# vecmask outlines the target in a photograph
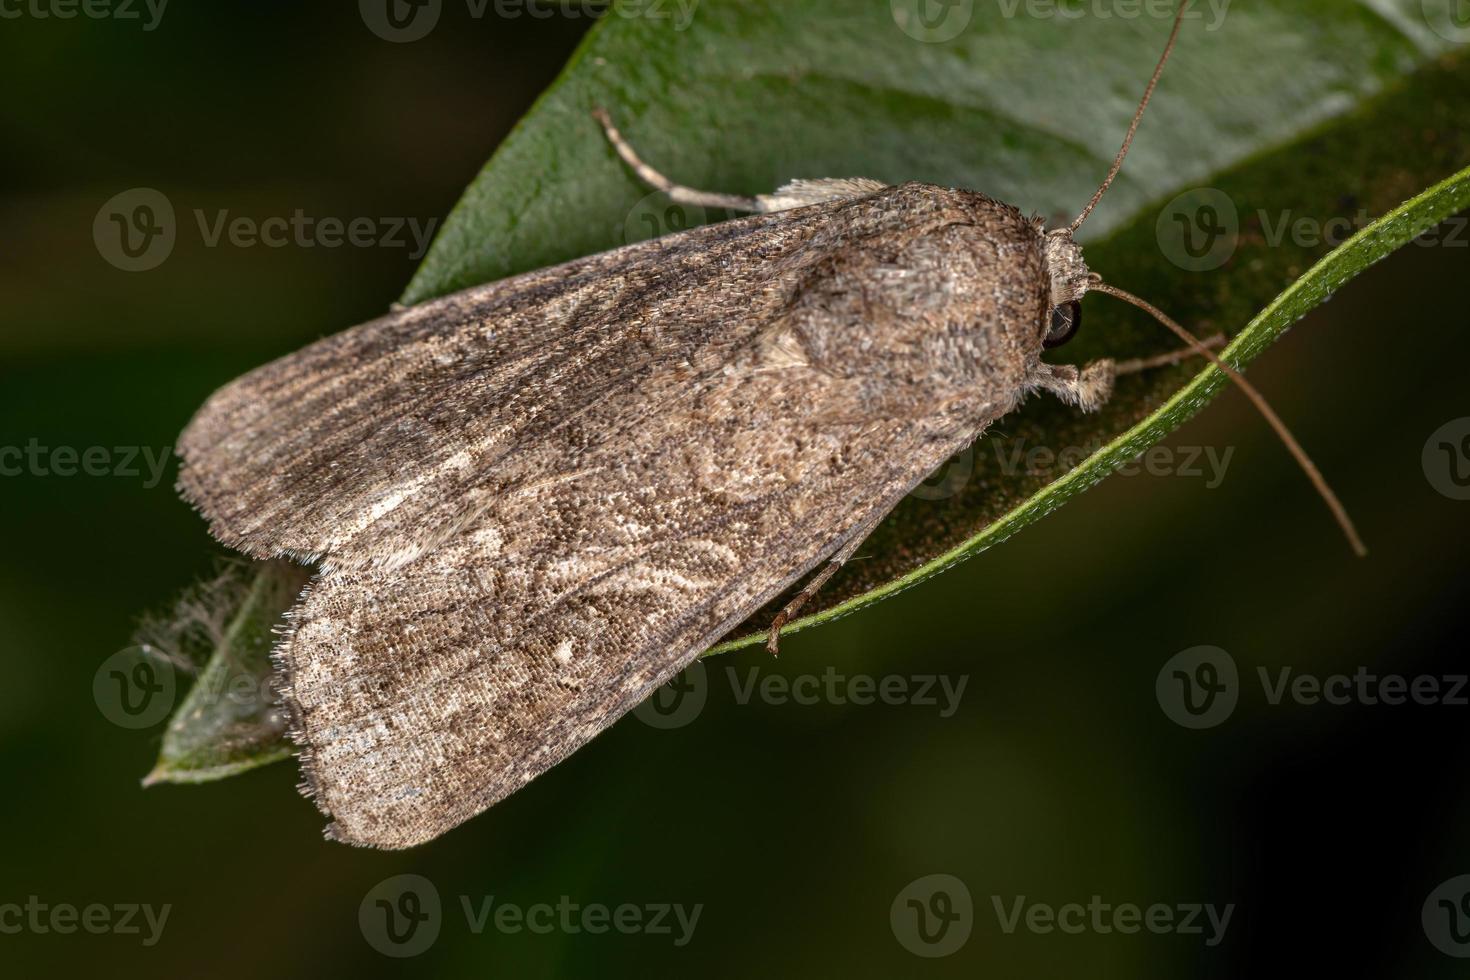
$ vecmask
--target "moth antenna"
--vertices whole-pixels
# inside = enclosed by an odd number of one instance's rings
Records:
[[[1156,88],[1165,66],[1173,51],[1182,26],[1182,22],[1189,5],[1189,0],[1181,0],[1167,44],[1150,80],[1125,136],[1121,147],[1106,178],[1079,216],[1071,223],[1068,230],[1074,234],[1090,215],[1110,187],[1120,171],[1145,111]]]
[[[1366,557],[1367,550],[1347,512],[1317,467],[1261,393],[1236,370],[1214,354],[1208,347],[1187,330],[1150,303],[1129,293],[1103,283],[1095,283],[1089,288],[1122,300],[1148,313],[1183,340],[1198,353],[1209,360],[1232,380],[1247,396],[1272,427],[1315,487],[1334,516],[1358,557]]]

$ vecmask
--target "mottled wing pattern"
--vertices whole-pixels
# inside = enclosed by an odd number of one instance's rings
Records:
[[[344,841],[393,848],[422,842],[482,810],[574,751],[764,604],[866,530],[919,481],[1015,405],[1038,347],[1050,294],[1039,224],[979,194],[915,185],[694,232],[449,298],[436,312],[400,314],[327,340],[242,379],[212,399],[186,433],[183,485],[223,538],[256,553],[326,554],[323,571],[303,595],[276,655],[308,786]]]
[[[912,234],[945,219],[946,203],[915,201],[920,210],[864,207],[851,200],[716,224],[502,281],[398,312],[331,337],[245,375],[216,393],[199,411],[179,441],[181,493],[203,513],[219,540],[256,557],[288,556],[322,561],[324,568],[396,567],[448,539],[488,502],[487,488],[503,462],[617,392],[644,386],[650,379],[715,370],[789,304],[806,270],[828,258],[835,243],[893,232],[900,213]],[[877,196],[918,195],[895,187]]]
[[[565,482],[504,494],[456,539],[390,575],[344,573],[316,583],[294,615],[295,631],[278,654],[309,791],[333,821],[328,834],[351,843],[400,848],[430,839],[493,804],[577,749],[890,507],[938,464],[968,443],[990,412],[983,402],[927,416],[855,422],[859,384],[795,365],[765,369],[747,359],[669,415],[648,418],[643,428],[584,453],[575,476]]]

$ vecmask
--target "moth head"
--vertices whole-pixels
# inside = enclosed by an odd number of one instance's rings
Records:
[[[1086,267],[1081,248],[1074,242],[1070,229],[1062,228],[1047,232],[1045,238],[1045,256],[1050,285],[1050,313],[1042,325],[1041,344],[1044,348],[1058,347],[1071,340],[1080,327],[1082,316],[1080,300],[1097,277]]]

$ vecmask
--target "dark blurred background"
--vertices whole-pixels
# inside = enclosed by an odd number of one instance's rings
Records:
[[[1117,476],[1007,543],[892,601],[786,642],[779,661],[753,650],[706,662],[707,704],[683,728],[661,729],[632,718],[492,812],[412,853],[371,853],[321,841],[321,816],[295,793],[292,761],[207,786],[140,788],[162,731],[119,729],[93,703],[93,672],[127,640],[136,618],[209,569],[217,551],[165,476],[0,477],[0,614],[6,626],[0,724],[4,790],[0,904],[170,906],[161,936],[14,931],[0,908],[0,959],[14,977],[104,970],[115,976],[502,975],[911,975],[1072,976],[1457,976],[1462,964],[1434,947],[1420,913],[1440,884],[1469,871],[1465,705],[1272,704],[1256,674],[1462,674],[1470,504],[1441,492],[1449,472],[1427,472],[1421,450],[1439,427],[1470,414],[1464,375],[1470,344],[1463,284],[1470,234],[1456,247],[1409,247],[1361,277],[1277,344],[1252,370],[1351,508],[1374,553],[1354,561],[1293,464],[1239,395],[1228,393],[1166,445],[1234,449],[1225,478]],[[573,49],[588,19],[450,21],[423,43],[390,45],[369,33],[352,9],[258,2],[168,6],[166,31],[121,22],[25,18],[0,22],[6,152],[0,160],[0,446],[167,447],[209,391],[252,366],[384,310],[417,264],[411,248],[210,247],[186,233],[160,268],[130,275],[101,258],[92,220],[108,198],[138,186],[160,188],[181,212],[439,219]],[[1108,904],[1234,906],[1220,944],[1204,935],[1003,930],[995,906],[1088,904],[1095,895]],[[692,936],[471,928],[460,902],[533,905],[702,905]],[[728,677],[821,675],[829,666],[845,676],[964,679],[957,711],[922,704],[742,703]],[[369,892],[400,873],[426,877],[443,903],[438,939],[410,960],[382,956],[358,918]],[[1195,731],[1172,722],[1155,684],[1170,657],[1203,644],[1226,650],[1239,671],[1233,715]],[[936,873],[966,884],[974,923],[962,950],[940,959],[915,956],[902,907]]]

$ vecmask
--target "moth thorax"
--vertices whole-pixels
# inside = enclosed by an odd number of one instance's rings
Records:
[[[1092,274],[1084,262],[1081,249],[1075,242],[1069,229],[1062,228],[1047,232],[1045,236],[1045,255],[1051,290],[1051,304],[1053,308],[1066,305],[1081,298],[1086,292],[1092,279]]]

